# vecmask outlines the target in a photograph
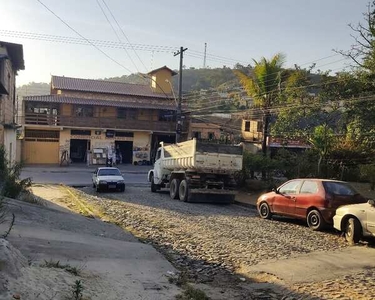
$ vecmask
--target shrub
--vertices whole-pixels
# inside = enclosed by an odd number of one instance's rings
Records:
[[[370,164],[368,165],[361,165],[360,168],[360,173],[362,178],[370,182],[371,191],[375,189],[375,166],[374,164]]]
[[[6,152],[3,146],[0,146],[0,196],[12,198],[17,198],[22,192],[26,192],[31,185],[32,182],[30,178],[28,178],[21,180],[20,177],[21,171],[23,166],[22,163],[15,162],[11,164],[7,159]]]

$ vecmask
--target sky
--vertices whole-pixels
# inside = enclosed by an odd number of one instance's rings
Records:
[[[69,25],[86,39],[115,42],[139,44],[136,51],[110,47],[98,47],[102,52],[91,45],[45,41],[25,38],[25,33],[41,34],[44,38],[49,35],[82,39],[42,5],[38,0],[0,0],[1,14],[0,40],[23,44],[26,70],[18,72],[17,86],[33,82],[50,82],[50,74],[83,78],[101,78],[125,75],[138,71],[145,72],[166,65],[174,70],[179,68],[179,58],[174,56],[173,52],[182,46],[188,48],[184,57],[184,65],[188,68],[192,67],[199,68],[203,67],[204,44],[207,43],[207,67],[231,67],[237,62],[246,65],[252,63],[252,59],[269,58],[280,51],[286,55],[286,68],[296,64],[306,67],[316,61],[317,69],[337,71],[348,65],[339,54],[335,56],[333,49],[348,50],[353,41],[348,23],[356,24],[363,20],[363,13],[367,8],[368,0],[230,0],[191,0],[187,1],[175,0],[139,0],[135,1],[123,0],[40,0]],[[118,28],[105,5],[107,5],[122,29],[125,36]],[[101,5],[116,30],[117,36],[101,10]],[[154,46],[162,46],[163,51],[159,53]]]

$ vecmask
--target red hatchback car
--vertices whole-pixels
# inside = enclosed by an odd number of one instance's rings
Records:
[[[362,196],[352,187],[347,182],[321,179],[295,179],[285,183],[275,190],[269,193],[264,194],[257,200],[257,205],[260,216],[265,219],[270,219],[273,214],[286,216],[301,219],[306,219],[308,226],[314,230],[321,230],[328,224],[332,224],[336,209],[340,206],[350,204],[365,203],[367,200]]]

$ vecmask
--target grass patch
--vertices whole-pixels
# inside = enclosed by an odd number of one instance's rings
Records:
[[[58,261],[48,260],[50,261],[44,260],[44,263],[40,266],[42,267],[49,268],[53,268],[62,269],[75,276],[79,276],[83,268],[84,267],[78,267],[72,266],[68,264],[61,264],[60,261]]]
[[[189,285],[185,285],[185,288],[182,294],[176,296],[176,299],[179,300],[209,300],[210,298],[202,291],[198,289],[196,289]]]

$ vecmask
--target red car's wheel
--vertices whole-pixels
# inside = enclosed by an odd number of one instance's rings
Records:
[[[265,202],[264,202],[260,204],[259,209],[259,213],[261,218],[266,219],[270,219],[272,216],[269,205]]]
[[[307,216],[307,223],[310,228],[315,231],[318,231],[323,229],[326,225],[326,224],[321,214],[318,210],[317,210],[314,209],[310,211]]]

